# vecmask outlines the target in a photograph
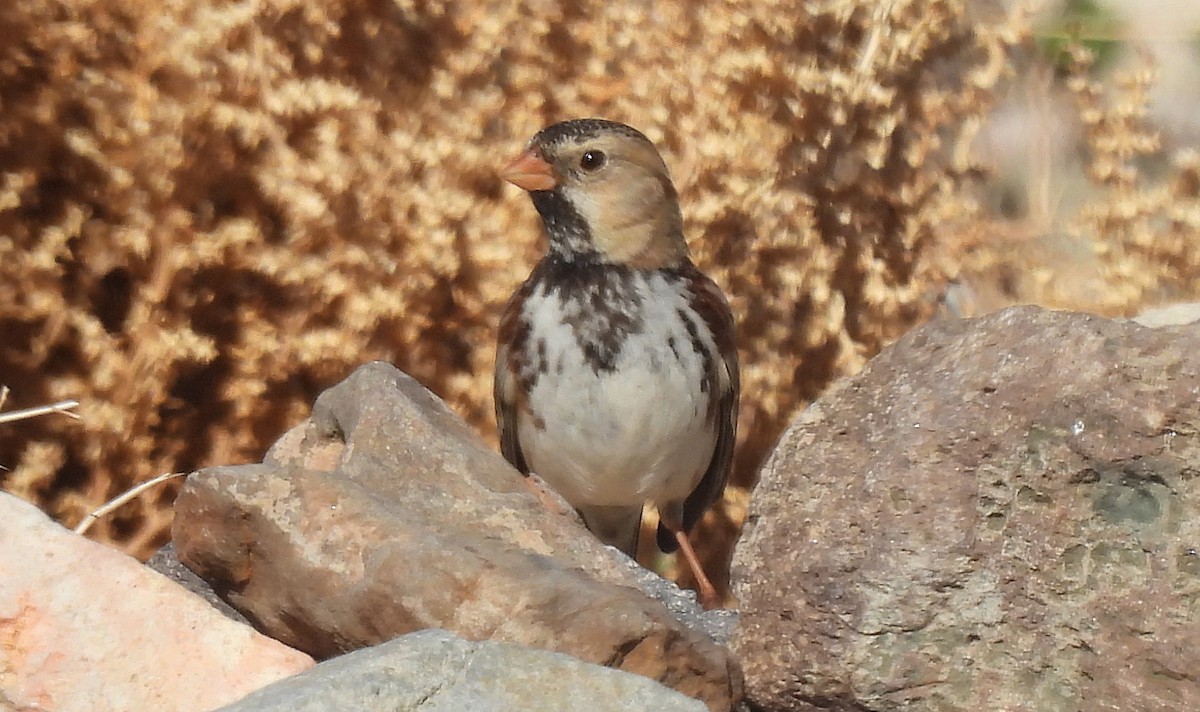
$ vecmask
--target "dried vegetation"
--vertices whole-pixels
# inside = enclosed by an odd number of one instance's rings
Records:
[[[276,435],[302,418],[315,395],[367,359],[386,358],[415,376],[490,434],[490,373],[497,312],[540,248],[535,217],[525,198],[496,180],[495,168],[541,125],[571,116],[604,116],[637,125],[659,143],[674,171],[696,259],[731,295],[741,331],[746,390],[736,489],[709,522],[711,559],[725,558],[755,467],[795,410],[929,313],[946,276],[1005,259],[971,190],[980,171],[969,151],[1026,28],[998,4],[929,0],[654,4],[631,0],[586,3],[242,0],[8,0],[0,11],[0,379],[14,388],[13,406],[78,397],[83,424],[47,418],[0,430],[1,484],[72,525],[102,501],[158,473],[257,458]],[[1131,167],[1133,156],[1156,148],[1131,115],[1103,108],[1095,86],[1078,87],[1092,151],[1116,161],[1094,177],[1113,196],[1080,215],[1077,229],[1105,237],[1112,263],[1149,276],[1105,308],[1137,303],[1159,278],[1196,278],[1197,157],[1180,155],[1174,178],[1148,187]],[[92,531],[141,555],[163,539],[172,492],[163,490],[100,522]]]

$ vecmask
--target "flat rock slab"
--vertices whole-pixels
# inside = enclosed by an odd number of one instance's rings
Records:
[[[759,710],[1200,710],[1200,328],[1151,328],[1079,314],[1016,307],[981,319],[939,321],[914,331],[872,360],[863,372],[832,387],[790,427],[766,465],[734,563],[735,590],[743,604],[733,642],[747,674],[748,699]]]
[[[224,705],[268,684],[313,666],[312,658],[224,617],[202,600],[128,556],[66,530],[30,504],[0,492],[0,709],[104,712],[136,710],[205,711]]]
[[[573,514],[552,514],[539,503],[512,468],[427,390],[393,367],[379,362],[366,365],[317,400],[312,421],[290,432],[273,448],[263,464],[209,469],[190,476],[177,500],[173,538],[180,560],[266,633],[322,659],[426,628],[444,628],[471,640],[495,640],[566,653],[582,660],[641,674],[707,703],[714,710],[728,710],[741,696],[740,672],[726,648],[676,622],[662,605],[641,595],[627,567],[584,529]]]
[[[565,655],[504,643],[467,641],[441,630],[426,630],[325,661],[309,671],[267,687],[226,708],[221,712],[326,712],[330,710],[354,710],[358,712],[461,712],[471,710],[526,712],[530,710],[554,710],[558,712],[624,712],[635,709],[668,712],[705,712],[705,705],[644,677],[582,662]]]

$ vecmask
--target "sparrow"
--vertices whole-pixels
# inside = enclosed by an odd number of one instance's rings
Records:
[[[652,502],[659,512],[658,547],[667,553],[679,549],[696,579],[701,603],[710,608],[720,603],[689,539],[689,533],[725,488],[733,459],[740,384],[733,315],[721,289],[692,263],[685,240],[678,197],[665,163],[648,137],[624,124],[598,119],[580,119],[554,124],[535,134],[523,152],[501,169],[500,177],[528,192],[544,228],[549,248],[508,302],[499,325],[494,385],[495,411],[503,456],[523,474],[535,473],[581,514],[584,524],[601,540],[635,558],[644,503]]]

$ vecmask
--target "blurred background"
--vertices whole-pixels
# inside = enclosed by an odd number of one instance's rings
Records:
[[[158,474],[259,459],[276,436],[305,417],[315,396],[367,360],[387,359],[418,378],[494,442],[490,394],[496,320],[503,303],[540,255],[539,223],[525,195],[497,180],[496,169],[540,127],[562,119],[595,115],[632,124],[658,143],[679,187],[693,257],[729,294],[739,322],[744,389],[735,483],[703,524],[701,553],[721,581],[762,459],[789,421],[834,379],[854,372],[889,342],[928,319],[975,315],[1020,302],[1120,316],[1200,297],[1200,4],[1188,0],[1018,3],[995,0],[858,0],[730,2],[432,2],[401,0],[8,0],[0,6],[0,383],[11,388],[4,411],[77,398],[79,420],[53,415],[0,424],[0,485],[72,526],[105,501]],[[151,491],[98,522],[88,534],[143,558],[168,538],[176,480]],[[673,576],[674,564],[645,551],[642,560]]]

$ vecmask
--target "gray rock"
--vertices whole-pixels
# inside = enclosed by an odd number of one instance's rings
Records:
[[[354,710],[358,712],[491,712],[547,710],[562,712],[622,712],[638,709],[668,712],[704,712],[706,706],[644,677],[582,662],[568,656],[505,643],[467,641],[440,630],[426,630],[328,660],[305,672],[261,689],[233,705],[222,708],[223,712],[327,712],[333,710]]]
[[[1150,329],[1091,316],[1025,307],[970,320],[943,320],[915,330],[872,360],[861,374],[838,382],[791,425],[765,466],[734,561],[733,579],[742,610],[732,644],[745,669],[750,706],[763,710],[1140,710],[1200,709],[1200,360],[1200,331],[1192,327]]]
[[[676,620],[689,629],[700,633],[722,645],[727,644],[738,619],[738,612],[733,609],[722,609],[706,610],[699,604],[695,590],[683,589],[652,571],[641,566],[637,562],[621,553],[617,549],[609,547],[617,556],[617,565],[625,569],[639,590],[648,597],[662,604]]]

